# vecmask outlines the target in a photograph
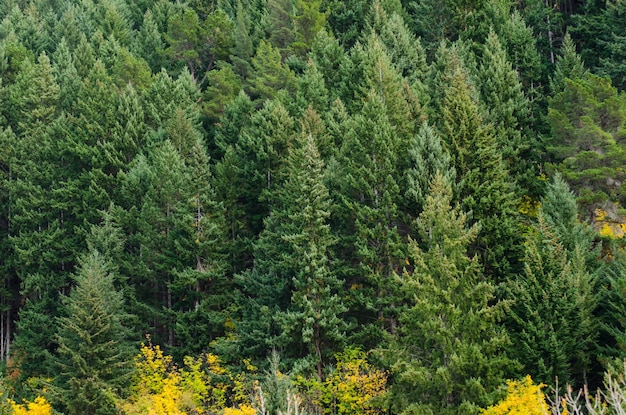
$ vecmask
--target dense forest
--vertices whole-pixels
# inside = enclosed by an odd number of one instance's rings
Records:
[[[2,0],[0,8],[0,414],[298,415],[423,414],[619,414],[626,399],[626,94],[626,1],[610,0]]]

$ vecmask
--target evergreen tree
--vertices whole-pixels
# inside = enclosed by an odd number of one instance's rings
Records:
[[[550,100],[548,118],[551,127],[552,135],[546,146],[556,169],[561,172],[579,196],[579,202],[585,210],[587,216],[592,217],[595,209],[605,203],[623,203],[621,184],[624,178],[621,169],[624,161],[623,157],[624,118],[626,114],[625,95],[617,91],[611,84],[610,79],[589,74],[582,78],[565,80],[565,89]]]
[[[599,276],[602,268],[597,259],[597,251],[592,250],[593,235],[586,226],[577,222],[574,197],[565,183],[558,175],[549,186],[537,219],[531,230],[526,247],[524,277],[512,283],[510,297],[516,301],[511,308],[509,330],[512,340],[511,354],[518,358],[524,369],[524,373],[529,373],[539,381],[551,382],[558,377],[559,383],[581,385],[594,375],[595,343],[598,335],[599,325],[594,313],[598,304],[597,288]]]
[[[455,183],[456,173],[451,161],[451,157],[444,148],[438,135],[433,128],[424,122],[419,132],[412,141],[408,151],[409,159],[409,168],[405,171],[406,193],[406,209],[411,210],[413,214],[417,214],[422,213],[431,182],[437,172],[444,176],[447,183]]]
[[[359,312],[354,317],[362,326],[362,331],[357,335],[368,345],[381,342],[384,331],[394,331],[397,323],[397,299],[393,294],[393,276],[403,263],[405,256],[398,227],[400,215],[398,208],[400,190],[397,180],[397,169],[399,145],[399,138],[387,115],[388,110],[382,97],[372,90],[368,95],[362,112],[348,121],[346,134],[338,158],[339,164],[332,175],[333,186],[337,186],[338,209],[337,214],[341,236],[340,253],[350,269],[345,277],[349,285],[362,288],[352,290],[352,309]]]
[[[147,62],[154,73],[158,72],[163,65],[162,58],[164,54],[162,36],[152,14],[151,10],[147,10],[143,17],[143,22],[139,31],[136,37],[134,48],[137,54]]]
[[[532,130],[533,123],[530,103],[524,94],[516,73],[508,61],[506,53],[494,31],[490,31],[486,41],[478,78],[482,101],[488,111],[485,121],[493,126],[497,144],[507,168],[511,173],[519,189],[517,192],[518,196],[529,195],[536,198],[540,192],[540,185],[537,180],[538,172],[537,141]]]
[[[502,156],[496,142],[491,125],[484,122],[475,99],[475,94],[461,63],[449,76],[450,83],[447,89],[443,100],[441,133],[453,158],[459,184],[459,197],[466,212],[471,212],[473,223],[480,222],[481,229],[474,247],[474,252],[479,254],[486,273],[495,282],[503,282],[519,270],[519,262],[522,255],[520,228],[512,184],[502,161]]]
[[[575,79],[584,78],[587,72],[579,55],[577,54],[575,45],[569,33],[567,33],[564,38],[560,56],[557,57],[554,74],[550,81],[550,89],[553,97],[565,90],[566,86],[566,79],[574,80]]]
[[[244,6],[242,0],[237,1],[236,15],[234,25],[234,45],[231,51],[230,59],[233,66],[233,71],[243,79],[247,79],[251,72],[251,59],[254,53],[254,48],[251,37],[251,20],[248,10]]]
[[[55,380],[51,392],[56,400],[64,407],[68,414],[116,414],[115,398],[123,393],[130,380],[131,368],[131,349],[128,342],[128,329],[123,325],[124,315],[124,304],[122,295],[115,289],[113,276],[109,271],[106,261],[98,251],[93,251],[84,258],[76,275],[76,286],[65,300],[65,315],[58,318],[57,355],[55,360],[61,372]]]
[[[249,80],[249,95],[254,99],[262,100],[273,99],[280,90],[285,89],[289,91],[294,87],[295,79],[295,75],[288,67],[283,65],[279,49],[275,47],[270,43],[261,40],[255,55],[252,59],[253,73]]]
[[[424,413],[457,414],[476,413],[478,408],[490,403],[490,395],[511,372],[513,365],[504,352],[507,341],[506,333],[497,324],[503,315],[503,303],[494,303],[494,287],[482,274],[478,258],[469,256],[469,248],[478,233],[478,226],[467,227],[467,216],[456,207],[452,207],[452,194],[450,184],[438,172],[432,180],[425,207],[418,220],[418,239],[408,242],[412,265],[397,280],[400,290],[406,297],[408,305],[400,314],[400,326],[389,352],[396,381],[393,392],[394,407],[401,413]]]
[[[346,311],[338,292],[341,285],[333,270],[331,249],[335,242],[327,222],[331,210],[329,193],[323,182],[323,165],[316,147],[313,136],[309,134],[301,138],[290,154],[287,163],[286,182],[278,192],[281,210],[273,210],[268,219],[268,225],[277,219],[291,221],[286,234],[281,235],[289,248],[288,252],[282,254],[282,260],[289,264],[292,281],[287,281],[291,287],[291,302],[287,309],[279,318],[285,337],[295,336],[296,342],[307,346],[309,357],[315,364],[318,378],[322,379],[322,370],[334,351],[339,350],[344,336],[345,324],[339,315]]]
[[[325,13],[320,10],[322,0],[296,0],[295,14],[293,15],[295,34],[295,42],[290,47],[299,54],[303,55],[311,49],[311,46],[316,36],[326,25],[326,19],[328,12]]]

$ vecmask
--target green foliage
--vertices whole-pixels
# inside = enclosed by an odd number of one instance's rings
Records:
[[[601,267],[591,249],[593,236],[585,225],[577,223],[574,196],[561,178],[557,177],[549,187],[541,209],[528,237],[526,248],[524,277],[511,284],[510,296],[515,302],[511,309],[511,323],[510,330],[513,343],[511,352],[524,366],[524,373],[529,373],[540,381],[551,382],[556,378],[561,382],[580,385],[591,375],[588,371],[593,362],[595,340],[598,335],[599,323],[594,314],[598,303],[597,288]],[[592,257],[596,262],[589,262]]]
[[[115,409],[132,413],[273,413],[471,413],[490,404],[505,373],[512,375],[500,354],[503,338],[493,324],[507,294],[539,302],[535,314],[517,304],[508,325],[521,366],[549,378],[555,371],[579,383],[585,372],[592,387],[599,384],[600,365],[623,356],[622,246],[624,150],[624,5],[622,1],[347,0],[101,0],[8,0],[0,4],[0,360],[5,360],[10,393],[33,404],[47,382],[69,392],[69,379],[54,362],[81,350],[55,342],[60,329],[69,337],[69,304],[81,260],[96,250],[125,304],[117,311],[134,314],[122,322],[134,333],[149,333],[172,354],[160,392],[138,394]],[[428,212],[429,185],[440,174],[448,185],[448,222],[472,236],[455,238],[455,261],[436,261],[423,222],[445,223]],[[277,369],[256,385],[213,371],[205,353],[215,351],[240,371],[247,355],[263,366],[270,349],[279,348],[293,376],[302,376],[301,391]],[[380,371],[359,352],[339,357],[334,371],[332,355],[347,344],[360,347],[371,358],[392,347],[385,364],[397,372],[388,380],[396,396],[369,400],[359,382]],[[540,203],[549,175],[558,170],[571,185],[582,207],[582,216],[571,193],[548,186],[549,196]],[[446,278],[462,268],[473,291],[445,289]],[[448,309],[469,333],[432,325]],[[575,339],[587,335],[578,348],[545,327],[563,325]],[[541,292],[560,305],[559,289],[571,304],[551,308],[537,300]],[[458,340],[441,361],[429,344],[447,344]],[[101,393],[122,394],[123,386],[102,386]],[[70,412],[69,405],[57,398],[54,410]],[[536,342],[524,328],[546,332]],[[581,226],[577,217],[593,219],[593,227]],[[445,304],[464,304],[463,313]]]
[[[548,149],[556,170],[560,171],[579,196],[579,200],[588,215],[604,201],[623,202],[621,188],[622,176],[625,105],[624,96],[613,87],[609,79],[589,74],[582,78],[566,79],[564,90],[551,99],[548,115],[552,132],[552,138],[549,143]]]
[[[84,258],[76,275],[76,286],[65,300],[65,316],[58,318],[57,354],[55,360],[60,372],[51,389],[51,393],[55,401],[61,404],[68,414],[115,414],[115,401],[117,396],[123,393],[130,379],[131,372],[130,361],[131,350],[127,342],[128,330],[123,324],[124,317],[123,313],[124,307],[122,295],[114,288],[113,278],[103,257],[99,252],[94,250]]]
[[[452,207],[451,186],[439,173],[433,178],[424,209],[418,220],[418,239],[409,241],[411,264],[396,280],[399,290],[407,300],[407,307],[400,313],[400,326],[388,354],[396,381],[392,389],[394,407],[401,413],[476,413],[478,407],[490,404],[490,393],[502,382],[514,365],[504,352],[508,337],[498,324],[503,315],[504,303],[494,301],[494,286],[483,277],[477,257],[469,257],[468,250],[479,231],[477,225],[467,228],[467,216],[456,207]]]

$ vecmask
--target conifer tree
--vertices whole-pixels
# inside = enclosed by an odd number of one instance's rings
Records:
[[[560,56],[557,56],[554,74],[550,81],[550,89],[552,96],[555,96],[563,91],[566,87],[566,79],[573,79],[584,78],[587,72],[587,71],[581,58],[576,51],[576,47],[569,33],[567,33],[563,40]]]
[[[69,415],[88,414],[116,414],[115,398],[123,393],[130,380],[132,363],[131,359],[132,351],[128,342],[128,329],[123,325],[124,315],[124,303],[122,295],[115,288],[114,279],[103,256],[97,251],[93,251],[84,257],[76,276],[76,286],[65,300],[65,315],[58,318],[57,355],[55,359],[60,371],[51,392],[56,401],[60,403]]]
[[[297,0],[293,18],[294,22],[295,36],[295,41],[291,46],[292,50],[299,54],[303,55],[309,51],[316,36],[326,25],[326,19],[328,12],[322,12],[320,9],[322,0]]]
[[[486,273],[495,282],[503,282],[519,270],[519,262],[522,255],[521,246],[520,226],[514,196],[512,183],[506,170],[491,125],[484,122],[475,99],[475,94],[462,65],[462,60],[449,76],[450,83],[443,98],[441,133],[454,161],[459,183],[459,197],[466,212],[471,212],[473,223],[480,222],[481,230],[474,246],[474,252],[479,254]]]
[[[292,281],[287,281],[291,287],[291,301],[287,309],[278,318],[286,338],[292,337],[287,343],[306,345],[309,359],[315,363],[318,379],[322,379],[322,369],[335,350],[339,350],[344,336],[345,324],[339,315],[346,311],[338,292],[341,285],[333,270],[331,249],[335,242],[330,230],[328,220],[331,210],[329,193],[323,182],[323,166],[312,135],[309,134],[300,138],[290,153],[287,163],[286,182],[278,192],[281,202],[281,211],[273,210],[267,223],[272,223],[272,216],[292,222],[286,233],[281,236],[290,250],[282,255],[282,260],[289,264]]]
[[[560,382],[580,385],[595,375],[595,344],[599,329],[599,323],[594,315],[598,302],[597,291],[599,278],[603,267],[598,263],[597,250],[592,249],[593,235],[586,225],[578,223],[574,196],[561,178],[557,176],[549,186],[536,222],[533,226],[526,245],[524,276],[512,283],[510,295],[514,302],[510,314],[509,330],[512,341],[511,355],[518,359],[523,366],[524,373],[528,373],[540,381],[552,383],[556,377]]]
[[[592,217],[595,208],[607,203],[613,203],[623,200],[621,185],[624,175],[620,168],[624,159],[623,145],[621,139],[624,135],[624,120],[626,116],[626,96],[611,85],[610,79],[588,74],[582,78],[565,80],[565,89],[550,100],[548,116],[552,135],[546,146],[554,166],[570,184],[579,196],[579,202],[585,210],[587,217]]]
[[[242,1],[238,0],[237,3],[235,20],[234,25],[234,45],[232,49],[230,59],[232,63],[234,72],[244,80],[251,74],[251,59],[254,53],[254,48],[251,37],[251,19],[248,11],[244,6]]]
[[[538,175],[537,166],[537,148],[538,144],[531,129],[533,123],[530,103],[522,91],[521,85],[495,32],[491,30],[488,36],[485,45],[478,78],[482,101],[488,112],[484,120],[493,126],[497,144],[507,168],[511,173],[518,187],[517,196],[529,195],[537,197],[540,189],[536,179]]]
[[[139,31],[136,37],[134,48],[138,55],[144,59],[150,66],[152,72],[157,73],[163,65],[162,59],[163,53],[163,45],[162,36],[160,32],[151,10],[147,10],[143,17],[143,22]]]
[[[406,193],[405,209],[412,210],[412,214],[417,214],[422,213],[431,182],[437,172],[443,175],[447,183],[454,184],[456,177],[456,172],[452,163],[450,156],[444,148],[439,136],[433,128],[425,121],[412,142],[408,151],[409,161],[409,168],[405,171]]]
[[[282,64],[282,60],[279,49],[275,47],[270,43],[261,40],[255,55],[252,59],[253,73],[249,80],[249,89],[247,90],[252,98],[260,100],[273,99],[280,90],[285,89],[289,91],[293,89],[295,81],[295,75],[287,66]]]
[[[399,289],[408,301],[408,306],[401,312],[398,333],[389,351],[395,379],[394,406],[400,413],[424,413],[457,414],[475,413],[478,407],[484,407],[490,403],[490,395],[503,381],[513,367],[512,362],[503,351],[508,338],[498,322],[503,316],[503,303],[494,303],[494,285],[484,278],[478,258],[470,255],[470,246],[480,230],[477,225],[468,227],[468,216],[453,206],[451,186],[438,172],[433,178],[423,211],[418,218],[418,239],[409,241],[409,251],[412,267],[408,267],[398,279]]]
[[[364,288],[352,290],[354,307],[362,308],[358,316],[362,319],[364,342],[379,342],[384,331],[395,331],[397,301],[392,294],[393,276],[405,257],[398,228],[400,214],[398,208],[400,190],[397,180],[399,138],[387,115],[388,111],[383,99],[376,91],[371,90],[361,113],[348,120],[346,135],[338,157],[340,164],[332,174],[334,185],[338,187],[338,204],[337,219],[341,221],[341,244],[338,248],[350,269],[347,284]]]

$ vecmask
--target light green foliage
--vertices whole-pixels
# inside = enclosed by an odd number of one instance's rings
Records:
[[[409,160],[409,167],[405,173],[406,177],[405,179],[407,187],[406,194],[406,201],[407,209],[413,209],[413,214],[418,214],[422,212],[429,190],[430,184],[434,176],[438,173],[445,176],[447,183],[455,183],[456,172],[451,162],[451,158],[449,154],[444,148],[437,132],[425,122],[420,129],[419,132],[412,141],[408,150]]]
[[[576,51],[576,47],[571,37],[568,32],[564,38],[560,55],[557,59],[554,74],[550,82],[550,88],[553,97],[567,89],[566,80],[567,79],[573,80],[586,77],[587,72],[581,59]]]
[[[440,173],[433,177],[423,212],[419,215],[417,239],[409,241],[410,266],[396,278],[397,288],[407,300],[407,306],[400,314],[398,334],[394,340],[388,354],[396,381],[392,389],[392,402],[398,412],[409,414],[419,413],[458,414],[477,413],[477,407],[488,405],[490,393],[501,384],[513,366],[504,353],[507,336],[498,324],[503,315],[504,303],[494,301],[495,287],[484,277],[477,257],[471,257],[468,252],[479,231],[477,225],[467,227],[467,216],[452,204],[451,186]]]
[[[271,99],[275,97],[278,91],[285,89],[289,91],[293,88],[295,80],[293,72],[285,65],[283,65],[279,49],[275,47],[270,43],[261,40],[255,55],[252,59],[253,73],[249,81],[249,90],[252,98],[262,100]]]
[[[328,13],[320,10],[322,0],[297,0],[294,18],[295,34],[296,39],[295,43],[290,47],[299,54],[303,54],[311,49],[311,46],[316,36],[325,26]]]

